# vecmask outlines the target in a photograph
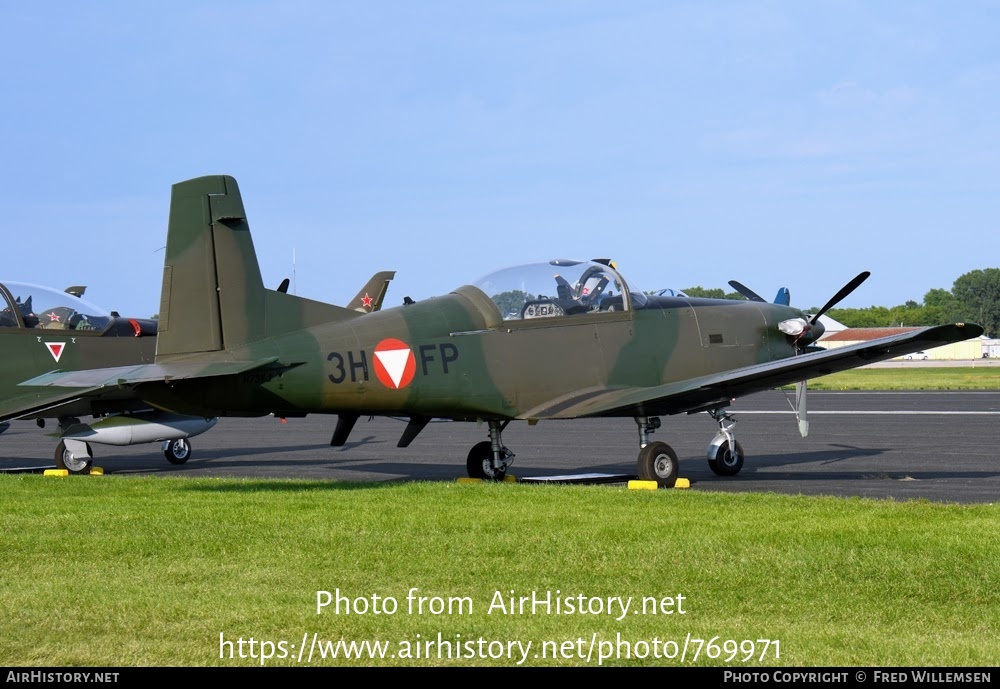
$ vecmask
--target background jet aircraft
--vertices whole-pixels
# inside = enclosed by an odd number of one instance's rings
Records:
[[[345,307],[363,313],[378,311],[381,307],[389,284],[395,275],[395,271],[381,271],[374,274],[351,301]],[[282,293],[287,293],[290,283],[290,279],[284,278],[276,291]]]
[[[0,352],[0,389],[7,389],[14,398],[25,392],[15,387],[29,370],[37,374],[52,371],[152,363],[155,356],[157,320],[119,317],[83,300],[85,286],[73,286],[61,292],[48,287],[18,282],[0,283]],[[190,458],[191,445],[188,439],[209,430],[218,422],[216,418],[175,414],[154,408],[125,389],[114,389],[102,394],[69,400],[26,414],[0,414],[6,419],[35,419],[43,428],[47,419],[57,419],[60,441],[55,451],[55,465],[76,474],[90,471],[93,455],[92,444],[127,445],[161,442],[164,455],[172,464],[183,464]],[[373,275],[349,304],[360,312],[378,311],[395,272],[382,271]],[[79,417],[94,416],[94,422],[82,423]],[[0,425],[0,434],[10,427],[4,420]]]
[[[784,303],[644,296],[607,262],[561,260],[503,270],[442,296],[368,314],[265,289],[261,278],[241,196],[234,178],[212,175],[175,184],[172,193],[155,363],[43,375],[24,382],[16,399],[0,400],[0,419],[119,390],[172,413],[201,416],[339,414],[333,445],[343,444],[360,415],[408,416],[410,420],[398,444],[406,447],[432,418],[487,422],[489,439],[473,446],[466,460],[470,476],[501,479],[514,455],[503,443],[501,433],[510,422],[602,416],[634,418],[639,430],[638,475],[667,487],[675,482],[678,466],[676,454],[666,443],[649,441],[662,415],[707,411],[720,426],[706,453],[711,469],[722,476],[739,472],[745,459],[725,407],[737,397],[982,334],[982,327],[970,324],[942,325],[835,350],[811,351],[823,328],[817,317],[865,279],[861,273],[812,317]]]
[[[43,286],[8,281],[0,284],[0,352],[0,388],[17,400],[25,391],[16,387],[28,370],[39,374],[51,371],[151,363],[154,359],[157,327],[157,320],[119,317],[81,299],[86,287],[74,286],[62,292]],[[90,444],[129,445],[162,441],[164,455],[171,463],[180,464],[188,460],[191,451],[190,438],[206,431],[216,423],[216,419],[173,414],[156,409],[126,390],[108,390],[105,394],[68,399],[25,414],[4,414],[5,419],[36,419],[41,427],[47,419],[57,419],[60,437],[54,456],[56,467],[82,474],[90,469],[93,454]],[[94,422],[82,423],[79,417],[94,416]]]
[[[380,310],[390,282],[395,276],[395,271],[382,271],[374,274],[351,301],[345,307],[363,313],[372,313]]]

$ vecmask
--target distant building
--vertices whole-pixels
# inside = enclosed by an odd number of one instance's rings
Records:
[[[988,338],[984,335],[981,339],[982,355],[985,358],[1000,358],[1000,339],[996,338]]]

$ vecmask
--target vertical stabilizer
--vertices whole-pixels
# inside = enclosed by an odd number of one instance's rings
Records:
[[[172,191],[158,328],[157,357],[200,352],[210,352],[239,346],[262,336],[265,328],[265,292],[239,189],[235,179],[229,176],[207,176],[174,184]]]
[[[373,275],[352,300],[347,304],[345,308],[364,313],[374,312],[380,310],[390,282],[395,277],[395,271],[382,271]]]

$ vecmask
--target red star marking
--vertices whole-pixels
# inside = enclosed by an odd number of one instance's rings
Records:
[[[366,308],[370,308],[373,301],[366,291],[366,293],[362,299],[363,306]]]
[[[60,319],[59,315],[53,312],[49,314],[50,321],[53,322],[58,322],[61,320]]]

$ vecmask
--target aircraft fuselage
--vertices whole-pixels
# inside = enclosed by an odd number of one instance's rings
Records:
[[[796,349],[776,325],[782,320],[805,317],[798,309],[768,303],[660,297],[639,310],[503,321],[486,295],[470,286],[448,295],[283,335],[279,341],[261,340],[231,351],[236,358],[257,359],[277,355],[281,364],[294,367],[256,370],[226,379],[180,381],[169,388],[151,388],[148,401],[164,408],[199,409],[203,415],[293,415],[306,413],[411,414],[453,419],[531,418],[531,411],[563,395],[613,387],[649,387],[793,356]]]

